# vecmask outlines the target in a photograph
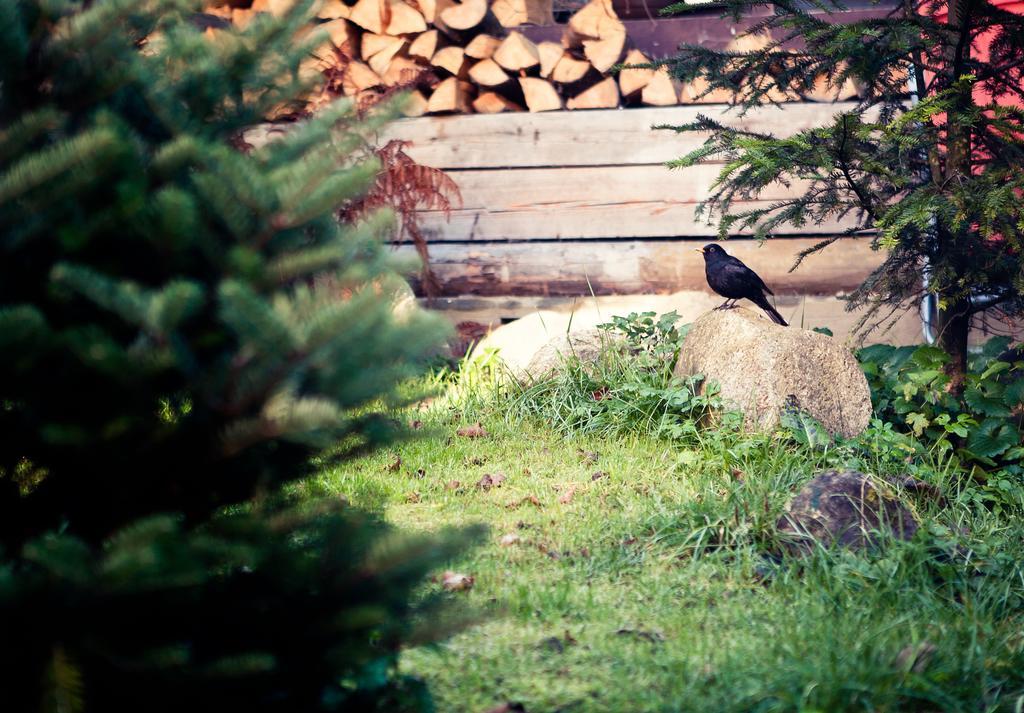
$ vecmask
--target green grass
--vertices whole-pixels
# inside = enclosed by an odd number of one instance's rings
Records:
[[[674,413],[670,392],[660,414],[645,408],[634,423],[616,405],[593,404],[592,387],[637,380],[620,366],[582,378],[570,368],[558,384],[507,394],[482,380],[453,400],[442,399],[402,417],[423,421],[419,437],[375,454],[326,469],[305,487],[311,493],[338,495],[380,512],[401,527],[423,531],[480,522],[491,528],[480,546],[451,565],[451,569],[475,577],[473,589],[449,595],[456,607],[481,614],[481,622],[437,646],[410,650],[403,656],[403,669],[428,681],[439,711],[486,711],[505,702],[521,702],[527,711],[1015,711],[1024,706],[1024,532],[1016,489],[1009,497],[997,487],[961,483],[955,468],[935,454],[913,449],[881,424],[854,442],[814,450],[780,434],[746,435],[729,422],[709,421],[688,403]],[[773,526],[789,497],[820,468],[849,465],[880,474],[909,472],[944,489],[947,504],[910,499],[924,526],[916,538],[866,553],[820,551],[802,559],[779,557]],[[456,435],[457,429],[480,420],[488,436],[472,439]],[[505,474],[500,488],[476,488],[483,474]],[[698,418],[700,429],[677,429],[687,415]],[[509,533],[519,537],[513,545],[499,543]]]

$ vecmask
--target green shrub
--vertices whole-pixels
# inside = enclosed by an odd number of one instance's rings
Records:
[[[260,149],[238,150],[240,133],[307,89],[297,66],[321,37],[295,42],[312,6],[305,1],[279,19],[261,16],[242,33],[223,32],[212,42],[192,23],[193,4],[177,0],[20,0],[0,4],[0,438],[0,666],[5,673],[4,701],[11,710],[108,711],[418,709],[429,705],[423,691],[394,676],[397,651],[411,637],[427,637],[440,620],[433,616],[419,634],[410,592],[466,538],[455,532],[435,540],[404,538],[336,501],[290,506],[280,489],[312,472],[311,456],[330,445],[333,458],[383,442],[397,430],[382,405],[396,402],[394,384],[418,371],[442,334],[437,320],[421,314],[396,319],[387,299],[398,279],[381,239],[391,223],[383,213],[360,225],[340,225],[332,214],[367,189],[378,170],[362,138],[386,117],[362,119],[343,103]]]
[[[931,346],[903,347],[876,345],[861,349],[858,355],[871,388],[873,405],[878,416],[940,451],[949,451],[965,464],[980,471],[999,472],[1016,476],[1024,475],[1024,361],[1000,361],[1010,341],[1005,338],[991,339],[978,353],[971,356],[961,398],[950,390],[950,378],[944,368],[949,358],[942,350]]]

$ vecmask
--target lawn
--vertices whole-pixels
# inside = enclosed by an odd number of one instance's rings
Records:
[[[786,431],[750,435],[729,421],[702,421],[699,430],[604,422],[600,429],[588,429],[589,417],[567,423],[565,395],[544,397],[483,385],[441,396],[400,415],[416,425],[415,437],[390,449],[326,468],[307,488],[343,496],[405,528],[429,532],[446,526],[485,523],[489,534],[449,568],[473,578],[472,588],[447,594],[459,610],[480,620],[443,643],[407,651],[402,670],[427,680],[439,711],[486,711],[515,703],[527,711],[671,711],[1020,710],[1024,702],[1024,633],[1022,615],[1024,537],[1019,494],[1009,496],[993,484],[967,479],[941,451],[923,449],[878,421],[857,440],[813,448]],[[911,542],[888,542],[872,552],[818,551],[806,557],[781,557],[773,527],[790,496],[819,469],[850,466],[881,475],[908,474],[939,487],[945,500],[904,493],[923,525]],[[478,421],[485,433],[475,438],[457,433]]]

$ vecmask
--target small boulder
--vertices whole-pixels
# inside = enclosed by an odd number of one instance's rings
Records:
[[[623,337],[614,335],[606,330],[592,328],[572,332],[554,337],[541,346],[533,355],[525,368],[524,373],[518,376],[540,381],[550,376],[559,369],[567,358],[575,358],[584,364],[595,364],[604,352],[615,345],[621,345],[624,341]]]
[[[674,374],[683,377],[699,374],[719,384],[723,400],[742,411],[749,428],[774,429],[785,409],[795,406],[820,422],[831,434],[853,437],[865,429],[872,413],[869,385],[852,352],[839,341],[826,335],[796,327],[781,327],[749,309],[741,307],[706,313],[694,322],[685,340]]]
[[[496,327],[474,347],[473,354],[480,358],[494,351],[512,375],[522,375],[533,356],[547,343],[564,336],[567,332],[593,328],[598,324],[608,320],[591,319],[589,314],[581,316],[577,314],[556,312],[549,310],[538,310],[506,324]]]
[[[913,513],[886,489],[878,487],[870,477],[857,471],[839,471],[831,470],[820,473],[804,486],[790,502],[776,526],[791,551],[806,552],[819,545],[827,548],[838,546],[860,549],[870,545],[879,532],[886,532],[900,540],[909,540],[919,528]]]

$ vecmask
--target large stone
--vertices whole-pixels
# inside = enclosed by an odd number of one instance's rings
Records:
[[[878,541],[878,532],[908,541],[918,529],[918,523],[910,510],[894,496],[884,484],[880,486],[865,474],[853,470],[841,471],[829,470],[817,475],[801,489],[788,505],[785,513],[778,521],[777,528],[790,551],[809,551],[818,545],[828,549],[835,546],[861,549]]]
[[[833,337],[796,327],[781,327],[749,309],[739,307],[734,309],[708,312],[694,322],[686,338],[675,371],[677,376],[703,375],[705,380],[719,383],[723,400],[743,412],[748,427],[769,430],[777,425],[784,410],[795,406],[817,420],[832,434],[851,437],[861,432],[868,424],[872,411],[869,388],[865,377],[851,351]]]
[[[585,365],[594,364],[610,349],[617,345],[623,344],[624,339],[605,330],[594,328],[575,331],[552,338],[536,351],[523,371],[516,377],[537,380],[542,380],[550,376],[560,369],[567,359],[574,358]]]

